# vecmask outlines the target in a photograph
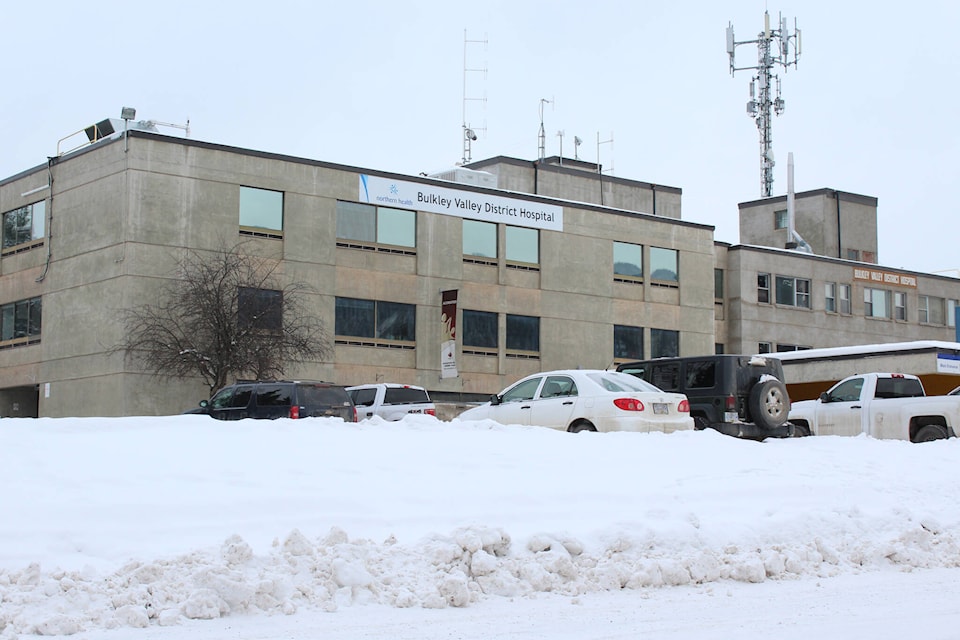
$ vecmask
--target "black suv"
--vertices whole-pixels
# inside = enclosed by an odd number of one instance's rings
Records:
[[[219,390],[209,401],[200,401],[200,411],[220,420],[237,420],[245,418],[266,419],[320,417],[339,417],[348,422],[356,422],[356,409],[344,386],[323,382],[289,381],[250,381],[240,380]]]
[[[667,358],[625,363],[618,366],[617,370],[635,375],[666,391],[686,394],[690,404],[690,412],[698,429],[712,428],[725,434],[748,439],[761,439],[769,437],[787,437],[795,435],[793,426],[787,422],[790,405],[780,360],[761,356],[719,354],[704,356]]]

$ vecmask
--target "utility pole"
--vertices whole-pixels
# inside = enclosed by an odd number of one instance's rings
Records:
[[[755,40],[735,41],[732,23],[728,24],[726,32],[726,48],[729,56],[730,72],[733,76],[737,70],[754,70],[758,73],[750,81],[750,99],[747,103],[747,114],[755,120],[760,136],[761,162],[761,195],[769,198],[772,193],[774,159],[772,145],[772,112],[779,116],[786,106],[780,95],[781,89],[779,76],[773,73],[774,68],[779,64],[786,72],[790,66],[796,67],[801,53],[801,32],[796,26],[796,19],[792,35],[788,30],[786,19],[781,16],[778,29],[770,29],[769,12],[764,13],[764,29]],[[758,49],[758,62],[757,66],[735,67],[735,47],[744,44],[756,44]]]

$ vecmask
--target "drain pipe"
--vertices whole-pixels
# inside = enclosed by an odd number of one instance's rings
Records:
[[[46,247],[46,255],[43,270],[40,275],[36,278],[35,282],[40,283],[44,280],[48,271],[52,257],[52,250],[53,226],[52,222],[54,205],[53,182],[52,168],[57,159],[54,157],[48,157],[47,175],[48,179],[47,185],[49,190],[49,211],[47,212],[46,229],[46,237],[45,241]]]

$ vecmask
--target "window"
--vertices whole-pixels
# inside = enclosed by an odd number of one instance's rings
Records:
[[[714,277],[715,299],[717,301],[722,301],[724,298],[724,273],[722,269],[714,269]]]
[[[778,343],[776,350],[778,352],[787,352],[807,350],[811,348],[810,346],[806,346],[796,345],[790,344]]]
[[[825,285],[825,311],[829,313],[836,313],[837,309],[836,292],[836,283],[828,282]]]
[[[497,227],[496,223],[463,219],[462,233],[463,255],[470,258],[480,258],[480,260],[466,260],[476,262],[487,263],[498,259],[497,242]]]
[[[498,346],[498,314],[491,312],[464,310],[462,314],[462,326],[461,331],[464,353],[478,353],[474,351],[468,351],[469,348],[478,349],[487,349],[496,350]],[[481,351],[480,354],[486,353]]]
[[[693,389],[709,389],[714,387],[716,383],[716,360],[705,360],[703,361],[691,361],[687,363],[686,370],[686,388]]]
[[[723,343],[715,343],[715,354],[724,354],[725,352],[725,348]]]
[[[860,251],[856,249],[846,249],[846,257],[848,260],[859,261],[860,259]]]
[[[527,265],[539,265],[539,230],[524,227],[506,226],[505,233],[506,252],[505,256],[507,261],[515,263],[523,263]],[[513,268],[525,268],[520,265],[514,264]]]
[[[772,353],[772,344],[769,342],[759,342],[758,345],[758,353],[761,354]]]
[[[45,201],[41,201],[3,213],[2,249],[6,250],[11,247],[28,243],[43,238],[45,231]]]
[[[335,322],[335,332],[337,336],[373,339],[377,341],[404,342],[415,342],[416,336],[415,327],[416,305],[410,304],[337,297],[336,301]]]
[[[788,225],[788,214],[787,210],[780,210],[774,212],[774,229],[786,229]]]
[[[952,327],[956,327],[957,317],[957,312],[958,304],[960,304],[957,300],[949,299],[947,302],[947,313],[946,320],[947,326]]]
[[[928,324],[945,325],[944,299],[932,296],[919,296],[918,303],[919,322]]]
[[[635,281],[641,279],[643,275],[642,262],[642,245],[633,244],[618,242],[613,242],[613,272],[615,281]]]
[[[532,400],[543,377],[536,377],[519,383],[505,392],[501,397],[501,403],[507,403]]]
[[[239,201],[239,218],[240,232],[244,234],[271,237],[282,237],[283,229],[283,203],[284,197],[282,192],[241,186]]]
[[[840,313],[848,315],[852,313],[851,294],[851,284],[839,284],[840,308]]]
[[[890,292],[885,290],[869,288],[864,288],[865,317],[884,318],[891,318],[891,299]]]
[[[902,292],[894,292],[894,318],[897,320],[906,321],[906,293]]]
[[[770,274],[763,273],[759,273],[757,280],[757,295],[758,303],[770,303]]]
[[[242,287],[238,289],[237,312],[238,324],[241,328],[276,333],[281,332],[283,327],[283,291]]]
[[[337,231],[338,245],[353,248],[369,249],[394,253],[413,254],[407,249],[416,247],[416,212],[412,211],[337,200]]]
[[[810,281],[806,279],[795,278],[791,277],[776,276],[776,300],[777,304],[806,308],[810,308]]]
[[[675,330],[655,329],[651,329],[651,358],[666,357],[675,357],[679,356],[679,332]]]
[[[33,298],[10,303],[0,306],[0,341],[16,341],[20,343],[31,344],[37,342],[41,332],[41,297]]]
[[[631,326],[614,325],[614,358],[619,358],[635,360],[643,358],[643,328]]]
[[[668,249],[656,247],[651,247],[649,251],[651,279],[659,281],[678,283],[679,279],[678,274],[678,252],[673,249]]]
[[[516,352],[526,352],[526,354],[508,353],[507,356],[518,357],[538,357],[532,354],[539,354],[539,325],[540,319],[536,317],[507,314],[506,319],[506,350]]]

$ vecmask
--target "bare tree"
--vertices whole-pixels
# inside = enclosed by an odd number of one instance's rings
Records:
[[[161,376],[187,376],[200,374],[213,393],[235,376],[261,379],[280,378],[288,364],[325,359],[331,352],[329,339],[321,320],[306,311],[306,297],[315,290],[304,282],[281,284],[275,274],[279,262],[242,254],[242,243],[231,248],[224,247],[212,252],[188,251],[178,264],[177,277],[161,289],[157,304],[144,304],[125,313],[126,340],[115,348],[139,356],[146,368]]]

